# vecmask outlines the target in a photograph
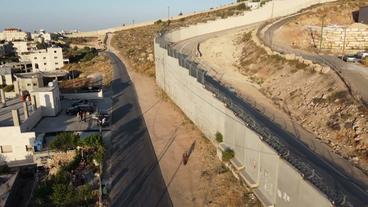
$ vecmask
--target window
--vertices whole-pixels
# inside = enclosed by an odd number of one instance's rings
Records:
[[[26,151],[29,152],[33,151],[33,147],[30,145],[25,145]]]
[[[1,147],[0,145],[1,151],[1,153],[12,153],[13,151],[12,150],[12,146],[10,145],[2,145]]]
[[[58,65],[58,62],[56,62],[55,65]]]
[[[43,59],[46,59],[46,57],[43,57]]]
[[[54,49],[54,53],[57,53],[56,49],[55,51]]]
[[[33,83],[33,86],[37,86],[37,84],[35,83]]]
[[[30,82],[29,84],[28,82],[27,86],[31,86]]]
[[[47,65],[47,63],[44,63],[44,65]]]
[[[39,69],[39,65],[37,64],[35,64],[35,69]]]
[[[59,57],[55,56],[54,55],[54,59],[57,59]]]
[[[37,60],[37,57],[34,57],[35,60]]]

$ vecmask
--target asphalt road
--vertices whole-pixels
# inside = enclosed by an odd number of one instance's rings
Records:
[[[333,188],[340,190],[346,194],[350,202],[355,206],[359,207],[368,205],[368,185],[355,177],[350,176],[348,172],[337,166],[314,152],[305,144],[300,141],[293,135],[287,132],[276,123],[275,123],[255,109],[248,103],[244,103],[243,108],[250,114],[255,117],[255,121],[268,128],[271,132],[279,137],[281,142],[291,151],[298,155],[315,169],[323,176],[326,183]],[[208,34],[189,39],[176,43],[174,47],[180,52],[188,55],[192,57],[196,55],[197,45],[205,40],[216,37],[228,32],[235,32],[240,29],[244,29],[250,26],[244,26],[244,27]],[[346,162],[352,168],[351,164]],[[203,67],[207,69],[206,65]],[[193,59],[196,60],[195,56]]]
[[[113,78],[112,87],[113,93],[111,139],[108,155],[106,163],[110,163],[106,168],[104,173],[108,175],[110,188],[109,199],[110,206],[115,207],[124,207],[128,206],[137,207],[141,206],[166,207],[173,206],[164,181],[158,161],[139,105],[135,89],[128,74],[125,66],[116,55],[110,52],[105,53],[111,58],[113,66]]]
[[[358,64],[351,63],[347,63],[335,56],[329,55],[322,55],[305,51],[299,49],[295,49],[289,46],[278,42],[273,38],[273,34],[282,26],[295,18],[301,14],[290,16],[274,23],[268,28],[264,32],[264,33],[261,37],[266,45],[279,52],[284,53],[291,54],[295,54],[313,62],[322,65],[328,66],[332,68],[342,80],[350,90],[350,91],[356,98],[361,99],[368,106],[368,68]]]

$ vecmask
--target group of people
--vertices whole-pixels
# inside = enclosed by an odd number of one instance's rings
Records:
[[[86,122],[87,118],[87,112],[85,111],[80,110],[79,112],[78,110],[77,117],[81,118],[80,119],[80,121],[82,121]]]

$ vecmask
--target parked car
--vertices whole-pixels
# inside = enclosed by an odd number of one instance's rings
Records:
[[[344,56],[343,57],[343,61],[348,62],[354,62],[354,63],[359,61],[359,58],[355,55],[346,55]]]
[[[87,104],[92,105],[94,105],[93,102],[90,101],[85,99],[83,99],[78,101],[77,101],[71,104],[71,106],[83,105]]]
[[[358,58],[361,60],[362,60],[367,57],[368,57],[368,51],[363,51],[365,52],[358,52],[356,56]]]
[[[72,106],[68,107],[66,110],[66,114],[71,115],[75,115],[80,111],[84,112],[93,113],[95,111],[95,107],[91,105],[87,104],[80,104],[82,105]]]

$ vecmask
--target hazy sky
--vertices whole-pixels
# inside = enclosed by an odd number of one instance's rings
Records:
[[[186,13],[188,12],[199,11],[231,2],[236,0],[0,0],[0,31],[7,27],[18,27],[26,31],[32,31],[36,29],[45,29],[49,31],[55,31],[75,29],[86,31],[107,28],[124,24],[131,24],[133,20],[139,22],[150,20],[156,20],[162,18],[167,18],[168,14],[168,6],[170,6],[170,11],[171,15],[176,15],[180,12]]]

